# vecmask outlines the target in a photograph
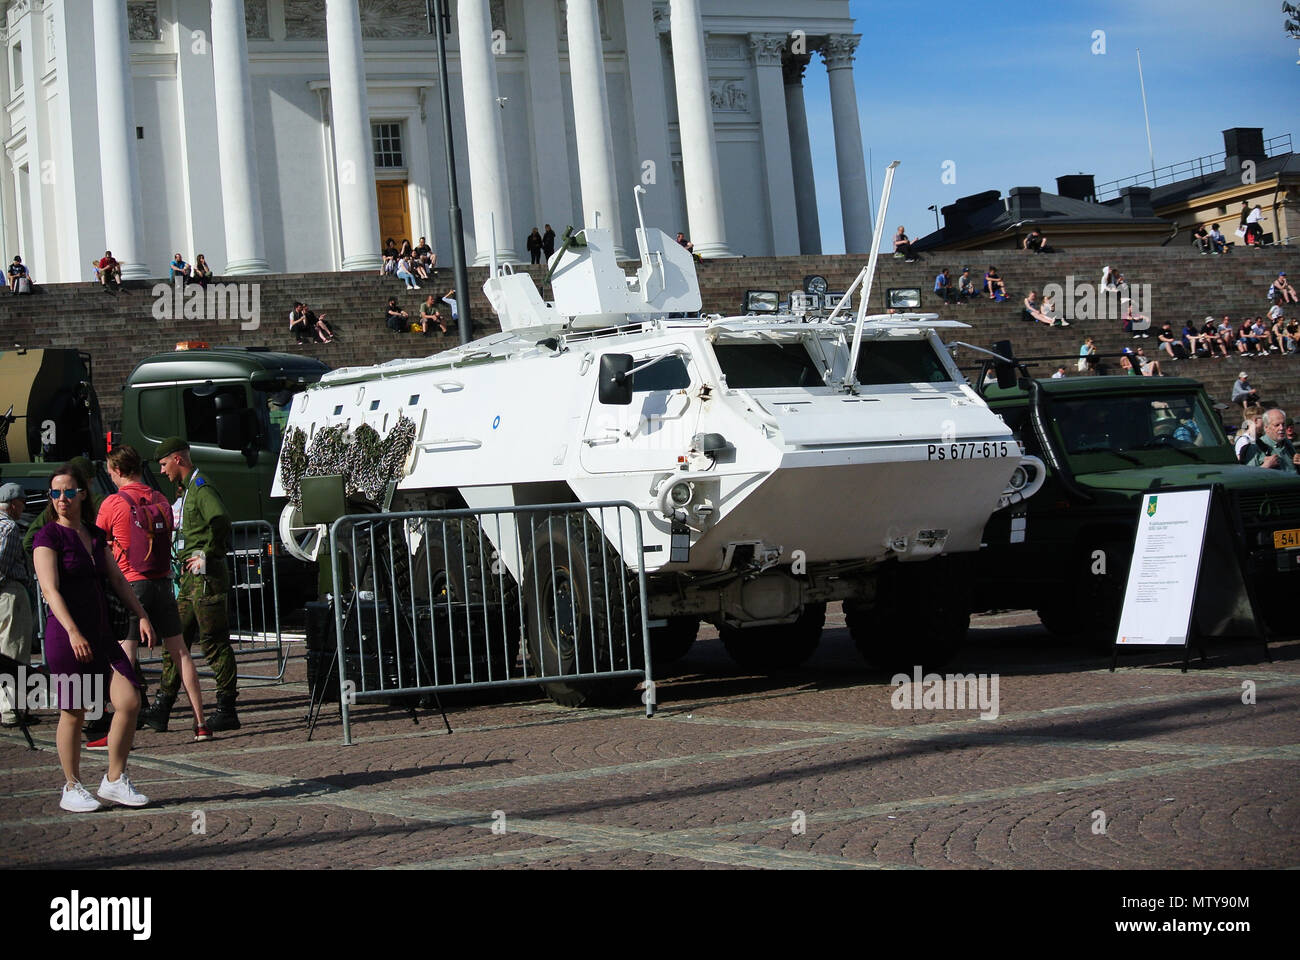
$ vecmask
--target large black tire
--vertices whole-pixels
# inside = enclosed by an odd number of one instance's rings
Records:
[[[724,625],[719,628],[719,634],[728,653],[738,665],[745,669],[760,672],[771,672],[794,668],[804,663],[814,652],[819,642],[825,621],[826,607],[824,603],[807,604],[798,619],[792,623],[741,628]]]
[[[667,618],[667,624],[662,627],[652,627],[650,631],[650,645],[652,661],[655,668],[672,665],[680,660],[687,654],[694,643],[699,629],[700,618],[691,616],[675,616]]]
[[[963,565],[955,563],[947,557],[918,563],[889,565],[881,571],[874,605],[845,600],[843,605],[847,626],[859,652],[869,665],[891,673],[910,672],[919,665],[926,672],[947,665],[964,641],[969,625],[971,602],[970,579]]]
[[[474,517],[460,519],[430,520],[420,526],[421,540],[410,562],[410,597],[414,598],[417,609],[424,611],[432,597],[432,609],[440,621],[444,616],[452,631],[457,659],[466,655],[477,661],[473,680],[503,680],[523,676],[522,665],[517,663],[519,651],[519,613],[509,573],[499,576],[493,569],[492,546]]]
[[[1079,638],[1081,625],[1075,611],[1075,604],[1066,587],[1045,594],[1036,611],[1043,626],[1055,637],[1066,640],[1073,640]]]
[[[540,517],[534,522],[531,539],[527,541],[521,590],[528,651],[535,675],[552,676],[639,668],[643,660],[639,595],[635,578],[629,576],[621,560],[596,524],[575,513],[566,518]],[[541,686],[556,704],[573,707],[608,705],[624,701],[636,686],[635,678],[552,681]]]

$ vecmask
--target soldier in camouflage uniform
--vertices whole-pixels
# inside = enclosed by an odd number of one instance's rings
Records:
[[[175,544],[182,570],[177,601],[186,647],[198,639],[209,668],[214,672],[217,689],[217,708],[208,715],[208,728],[214,732],[241,728],[236,713],[236,661],[229,641],[228,614],[229,576],[225,560],[231,544],[231,522],[219,494],[203,474],[191,462],[188,442],[174,437],[159,443],[155,454],[163,474],[175,484],[181,495],[181,514]],[[164,733],[181,681],[172,659],[164,653],[163,671],[158,696],[145,721],[154,729]]]

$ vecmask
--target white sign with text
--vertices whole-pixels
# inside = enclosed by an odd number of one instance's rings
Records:
[[[1116,639],[1116,645],[1186,645],[1205,537],[1211,494],[1210,489],[1167,493],[1147,493],[1142,497],[1137,532]]]

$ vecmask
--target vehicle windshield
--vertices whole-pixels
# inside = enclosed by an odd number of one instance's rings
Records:
[[[883,385],[950,382],[952,378],[936,353],[928,339],[891,339],[865,340],[861,343],[856,372],[858,382],[863,385]]]
[[[798,387],[821,387],[825,385],[824,378],[803,340],[787,339],[779,342],[768,340],[752,340],[719,342],[714,344],[714,350],[729,388],[739,389]]]
[[[1171,392],[1167,393],[1144,393],[1133,396],[1094,396],[1052,401],[1052,412],[1067,454],[1111,453],[1131,456],[1133,452],[1167,449],[1183,450],[1189,460],[1208,462],[1222,458],[1201,456],[1202,451],[1230,446],[1215,413],[1194,393]]]

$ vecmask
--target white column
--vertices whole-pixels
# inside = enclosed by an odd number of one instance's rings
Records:
[[[56,240],[56,222],[52,215],[54,208],[52,183],[57,182],[58,167],[49,151],[50,139],[45,129],[49,116],[50,105],[45,96],[42,83],[37,79],[45,74],[44,38],[45,22],[40,12],[29,7],[14,7],[18,20],[10,26],[7,40],[11,43],[16,39],[22,47],[20,51],[11,46],[3,47],[8,57],[19,52],[19,68],[24,79],[21,90],[15,92],[22,98],[27,134],[25,139],[29,214],[26,221],[29,235],[19,251],[34,278],[46,283],[59,281],[62,262]],[[59,229],[59,239],[67,239]]]
[[[613,150],[609,127],[609,116],[603,51],[596,0],[567,0],[568,47],[584,226],[598,226],[611,231],[617,258],[625,257],[615,184]]]
[[[748,38],[756,74],[769,214],[773,256],[798,256],[800,246],[798,232],[790,222],[790,211],[797,211],[782,69],[782,54],[789,38],[784,34],[750,34]]]
[[[805,106],[803,82],[804,71],[810,58],[805,56],[789,56],[784,66],[786,109],[794,184],[800,251],[804,255],[820,255],[822,251],[814,174]]]
[[[524,42],[527,55],[529,112],[533,150],[533,170],[536,202],[534,214],[539,227],[548,222],[560,232],[575,218],[570,178],[570,166],[564,124],[555,120],[563,115],[562,81],[559,60],[556,4],[549,2],[523,3]]]
[[[689,232],[696,253],[705,258],[732,256],[726,244],[723,208],[701,15],[698,0],[670,0],[672,54]]]
[[[852,65],[855,51],[861,39],[860,35],[828,36],[821,51],[828,73],[846,254],[869,252],[872,227],[870,219],[865,163]]]
[[[133,104],[133,85],[130,61],[126,5],[118,0],[94,0],[96,91],[100,139],[100,163],[107,245],[121,265],[123,279],[148,279],[151,274],[144,261],[144,238],[138,158],[135,147],[136,129]],[[34,90],[37,84],[36,78],[27,78]]]
[[[206,39],[212,36],[212,0],[177,0],[170,36],[176,48],[176,81],[174,88],[177,123],[175,139],[180,155],[175,169],[180,179],[185,221],[185,234],[171,242],[173,251],[181,251],[192,263],[201,252],[216,273],[223,273],[227,262],[226,233],[217,126],[218,103],[214,84],[212,43],[195,44],[193,33],[198,29]]]
[[[492,29],[489,0],[459,0],[457,10],[459,48],[465,111],[466,143],[470,176],[476,251],[474,265],[487,265],[495,231],[497,260],[517,263],[509,201],[509,188],[496,73],[492,50]]]
[[[36,274],[40,280],[72,282],[91,279],[90,259],[102,257],[105,247],[103,232],[104,212],[102,191],[83,187],[99,177],[98,146],[95,104],[95,72],[93,58],[60,55],[67,51],[93,51],[94,25],[84,10],[64,2],[51,5],[54,51],[60,67],[54,80],[50,119],[59,131],[52,144],[58,174],[55,201],[60,251],[59,274]]]
[[[224,209],[227,258],[222,272],[225,276],[269,273],[264,237],[249,74],[244,0],[212,0],[212,53],[220,172]]]
[[[382,264],[372,138],[366,95],[365,68],[359,10],[352,0],[327,0],[327,37],[333,134],[343,250],[342,269],[347,270],[378,269]]]
[[[642,204],[647,227],[662,229],[671,235],[677,230],[678,204],[674,194],[674,180],[667,134],[667,108],[664,99],[664,50],[652,0],[624,0],[623,8],[628,74],[634,81],[629,84],[629,115],[635,135],[635,177],[647,188]]]

